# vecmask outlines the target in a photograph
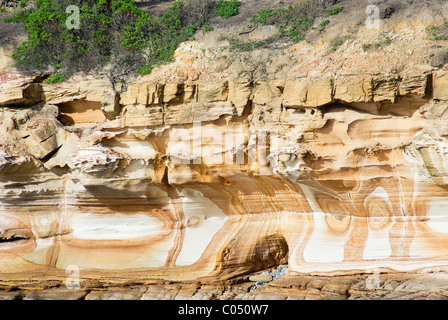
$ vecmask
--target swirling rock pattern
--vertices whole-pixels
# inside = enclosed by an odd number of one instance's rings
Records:
[[[289,273],[333,275],[373,270],[408,271],[441,269],[448,265],[447,173],[446,104],[442,89],[444,75],[421,72],[407,77],[362,77],[291,81],[226,81],[222,83],[133,83],[122,97],[119,117],[101,116],[102,98],[107,92],[97,79],[89,86],[89,80],[75,88],[65,84],[64,88],[41,86],[37,90],[46,100],[20,108],[14,106],[19,102],[29,102],[28,95],[12,99],[8,94],[1,102],[0,207],[0,272],[5,279],[64,277],[73,265],[87,278],[151,278],[177,280],[225,279],[287,263]],[[37,89],[20,83],[21,90]]]

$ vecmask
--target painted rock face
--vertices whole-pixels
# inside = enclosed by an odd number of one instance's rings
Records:
[[[67,270],[79,269],[85,277],[150,278],[182,280],[227,278],[287,263],[290,272],[332,274],[380,269],[410,271],[447,266],[447,179],[448,175],[445,104],[423,98],[428,82],[426,73],[411,83],[403,83],[401,78],[369,79],[340,83],[344,79],[290,83],[226,83],[217,87],[177,84],[172,86],[137,84],[125,95],[120,118],[103,120],[97,93],[84,94],[96,101],[79,102],[81,92],[89,91],[85,82],[74,100],[53,93],[55,106],[43,106],[38,111],[5,108],[2,119],[0,141],[9,151],[0,153],[0,271],[5,278],[64,275]],[[63,126],[58,119],[58,110],[74,121]],[[410,93],[399,97],[397,92]]]
[[[40,192],[18,207],[14,198],[2,202],[0,244],[1,272],[6,274],[27,273],[40,270],[64,271],[74,265],[86,274],[100,272],[112,275],[124,271],[154,277],[173,279],[193,279],[205,277],[228,277],[287,263],[291,272],[312,273],[333,273],[382,268],[401,271],[414,270],[446,263],[446,219],[443,214],[448,204],[443,191],[432,179],[416,184],[411,176],[423,168],[407,168],[408,176],[391,173],[390,177],[358,181],[299,181],[283,176],[249,176],[234,172],[216,183],[201,183],[179,186],[166,185],[132,179],[94,184],[92,177],[77,177],[59,184],[60,195],[50,197],[54,190],[44,190],[43,185],[49,181],[36,184]],[[32,206],[46,196],[54,202],[53,206]]]

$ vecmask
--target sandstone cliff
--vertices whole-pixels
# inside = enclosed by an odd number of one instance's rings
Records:
[[[448,4],[383,0],[379,9],[393,14],[382,16],[380,29],[367,29],[365,3],[341,0],[344,10],[324,29],[315,28],[304,42],[268,44],[248,52],[232,51],[222,37],[239,37],[244,41],[265,39],[276,33],[275,27],[261,26],[249,33],[246,26],[251,15],[270,1],[242,1],[241,14],[224,21],[213,21],[214,31],[198,33],[195,41],[183,43],[176,52],[176,61],[128,84],[127,91],[117,96],[104,76],[77,76],[59,84],[46,84],[37,76],[24,76],[16,71],[6,56],[0,74],[0,272],[2,280],[39,279],[65,279],[67,267],[77,266],[83,279],[111,279],[127,281],[135,279],[194,280],[223,280],[287,264],[289,275],[336,275],[372,272],[444,272],[448,265],[448,189],[448,125],[448,71],[440,60],[446,53],[446,42],[427,39],[426,26],[447,21]],[[335,48],[335,38],[342,39]],[[296,1],[283,1],[282,6]]]

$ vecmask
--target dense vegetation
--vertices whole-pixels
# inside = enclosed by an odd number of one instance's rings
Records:
[[[275,10],[273,9],[265,9],[260,11],[251,18],[251,22],[254,23],[264,25],[276,25],[278,28],[279,36],[288,38],[294,42],[304,41],[307,32],[313,25],[316,18],[324,16],[331,16],[339,14],[344,8],[340,6],[335,6],[330,9],[326,9],[326,6],[320,2],[307,1],[307,2],[285,8]],[[323,28],[329,23],[328,19],[320,26]]]
[[[25,72],[41,72],[53,74],[46,81],[50,83],[62,81],[71,75],[80,72],[92,74],[97,73],[106,73],[114,87],[119,90],[119,84],[125,84],[129,76],[137,74],[144,75],[150,73],[154,67],[170,62],[174,60],[174,52],[180,43],[189,39],[201,28],[206,32],[213,30],[208,24],[211,18],[217,16],[225,19],[238,14],[240,3],[236,0],[178,0],[161,16],[153,16],[142,10],[131,0],[19,0],[21,9],[4,21],[24,23],[29,39],[16,48],[13,57],[18,68]],[[251,18],[251,24],[274,25],[278,27],[280,38],[287,38],[295,42],[302,41],[317,17],[327,17],[320,25],[322,30],[330,22],[329,17],[343,11],[342,7],[332,5],[338,1],[320,1],[307,2],[281,9],[269,9],[261,10]],[[232,51],[248,51],[267,45],[270,40],[244,42],[232,37],[228,42]],[[67,10],[68,6],[77,8],[79,27],[68,27],[67,22],[74,21],[73,11]]]
[[[232,16],[234,16],[238,14],[239,6],[240,5],[238,1],[239,0],[232,0],[228,1],[224,0],[219,0],[217,4],[217,6],[215,12],[216,15],[224,18],[228,18]]]
[[[336,15],[343,11],[343,6],[334,6],[338,1],[336,0],[321,0],[317,1],[309,1],[285,8],[275,9],[270,8],[261,10],[252,16],[250,20],[251,24],[247,28],[256,28],[257,25],[275,25],[278,29],[278,34],[268,39],[243,41],[237,38],[228,38],[223,36],[218,40],[227,40],[231,51],[242,52],[251,51],[255,49],[275,44],[276,40],[283,39],[287,39],[295,43],[305,40],[305,36],[313,26],[317,18],[325,18],[320,23],[320,30],[324,30],[326,26],[330,23],[329,17]]]
[[[68,75],[80,72],[91,73],[106,72],[113,84],[123,83],[129,75],[137,73],[144,75],[150,73],[153,67],[172,61],[175,50],[178,44],[191,38],[198,29],[207,26],[207,20],[216,15],[226,18],[238,14],[238,0],[177,0],[162,17],[153,16],[137,7],[135,3],[131,0],[35,0],[34,5],[24,5],[27,9],[21,10],[5,21],[10,22],[25,22],[29,40],[17,47],[13,56],[19,69],[28,72],[50,72],[58,75],[51,78],[51,82],[62,80]],[[73,20],[73,12],[67,10],[68,6],[76,6],[79,10],[79,28],[68,28],[66,22]]]

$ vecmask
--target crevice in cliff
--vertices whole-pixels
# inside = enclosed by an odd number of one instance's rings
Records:
[[[171,185],[169,184],[168,171],[168,167],[165,167],[164,173],[162,179],[161,178],[161,183],[167,186]]]
[[[1,237],[0,235],[0,244],[5,243],[10,243],[14,242],[23,241],[29,240],[29,239],[23,236],[14,234],[15,235]]]
[[[253,102],[252,100],[248,100],[247,104],[244,107],[241,116],[241,118],[246,119],[253,113]]]
[[[61,148],[61,146],[60,146],[56,148],[44,157],[40,159],[41,161],[45,163],[46,162],[50,160]]]
[[[427,75],[425,92],[424,97],[427,99],[433,99],[433,79],[433,73],[431,73]]]
[[[340,100],[337,100],[333,103],[320,108],[324,114],[333,111],[340,109],[348,109],[364,114],[368,114],[380,116],[401,117],[412,117],[419,109],[430,101],[430,100],[409,95],[398,97],[395,102],[388,101],[374,102],[348,102]]]
[[[102,106],[100,102],[83,100],[74,100],[74,101],[57,104],[60,112],[58,119],[62,124],[66,126],[85,127],[89,127],[97,124],[102,122],[106,119],[101,109]]]

